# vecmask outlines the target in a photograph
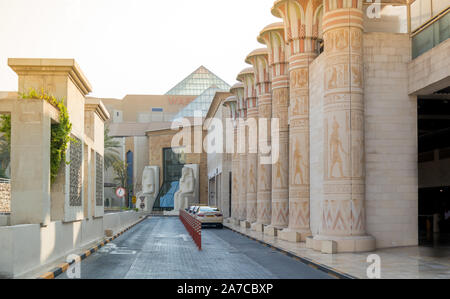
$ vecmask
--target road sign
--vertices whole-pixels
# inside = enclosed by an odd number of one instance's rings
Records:
[[[123,198],[126,194],[126,190],[123,188],[121,187],[116,190],[116,194],[119,198]]]
[[[136,196],[133,196],[132,199],[132,203],[135,204],[136,204],[137,201]]]

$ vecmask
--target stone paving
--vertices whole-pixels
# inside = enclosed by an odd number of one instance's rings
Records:
[[[232,229],[281,249],[289,252],[297,256],[312,260],[317,263],[325,265],[331,268],[358,278],[367,278],[367,268],[369,265],[367,259],[370,254],[376,254],[380,256],[381,260],[381,279],[450,279],[450,247],[405,247],[379,250],[369,253],[343,253],[331,255],[322,253],[306,248],[304,243],[294,243],[280,240],[276,237],[267,236],[262,233],[253,231],[249,229],[244,229],[239,226],[227,223],[226,226]]]
[[[85,279],[102,278],[151,279],[265,279],[288,278],[334,278],[323,272],[313,268],[227,229],[203,229],[202,234],[203,250],[199,251],[179,219],[175,217],[151,217],[134,227],[128,232],[89,257],[81,263],[81,278]],[[57,278],[68,278],[66,273]]]

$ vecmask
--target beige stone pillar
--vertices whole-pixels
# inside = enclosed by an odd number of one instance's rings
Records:
[[[289,65],[290,87],[290,97],[289,116],[290,130],[289,134],[290,146],[289,189],[289,227],[280,233],[280,238],[289,241],[298,242],[306,239],[310,234],[310,151],[309,98],[309,65],[317,55],[317,33],[318,21],[314,18],[323,1],[315,0],[304,1],[296,0],[280,0],[275,2],[272,12],[275,16],[283,18],[285,27],[285,37],[290,49]]]
[[[256,201],[256,176],[257,170],[256,166],[257,162],[257,149],[251,139],[255,133],[249,130],[248,122],[253,122],[255,117],[257,117],[257,107],[255,85],[255,78],[254,69],[248,68],[241,71],[238,75],[237,80],[243,83],[244,87],[244,102],[246,114],[244,122],[241,122],[240,127],[242,134],[245,134],[245,138],[238,141],[241,145],[241,150],[245,150],[245,154],[241,154],[241,164],[242,184],[244,185],[241,189],[242,200],[241,203],[245,205],[245,216],[240,225],[245,228],[249,228],[251,224],[256,221],[257,210]],[[242,212],[243,207],[240,207]]]
[[[271,226],[280,229],[288,227],[289,199],[289,134],[288,117],[289,95],[289,87],[288,64],[287,59],[288,55],[284,37],[284,27],[283,23],[276,23],[268,26],[261,32],[258,41],[267,45],[268,49],[269,64],[272,72],[272,118],[278,119],[279,123],[279,142],[278,146],[279,158],[273,161],[272,170],[272,211]],[[272,139],[272,148],[277,146]]]
[[[52,109],[54,114],[58,113],[54,107],[47,103],[40,100],[30,100],[28,101],[16,101],[13,107],[11,115],[11,209],[11,225],[28,224],[35,224],[48,225],[51,221],[50,180],[50,146],[52,114]]]
[[[270,226],[272,217],[272,174],[271,153],[270,149],[271,143],[271,129],[272,107],[271,82],[270,65],[268,55],[268,51],[265,47],[251,52],[247,57],[246,62],[253,65],[255,72],[255,85],[258,104],[258,115],[262,125],[265,119],[266,128],[259,126],[258,139],[259,145],[257,159],[258,172],[257,179],[257,221],[252,227],[255,231],[274,232],[270,227],[263,228],[266,226]],[[269,160],[264,162],[264,159]]]
[[[84,124],[85,128],[84,163],[84,216],[88,219],[91,217],[104,217],[104,123],[110,119],[110,115],[103,103],[98,99],[86,99],[85,110],[85,120]]]
[[[30,100],[19,104],[12,113],[12,215],[11,220],[12,224],[40,223],[45,225],[54,220],[59,220],[67,222],[80,220],[84,218],[83,169],[84,115],[85,97],[91,90],[91,86],[77,64],[73,59],[9,59],[8,64],[19,76],[18,92],[25,93],[32,89],[39,92],[42,88],[45,93],[60,99],[64,98],[72,126],[71,137],[80,142],[70,142],[66,157],[70,164],[61,163],[60,173],[55,183],[51,187],[47,176],[49,172],[50,130],[50,121],[49,114],[53,109],[38,101]],[[26,160],[31,158],[36,159],[34,163]]]
[[[325,11],[323,20],[325,65],[324,134],[325,145],[324,152],[324,198],[322,204],[322,221],[319,235],[313,238],[322,245],[315,248],[325,252],[327,247],[336,249],[331,252],[349,252],[368,251],[375,248],[375,240],[371,237],[365,235],[365,161],[363,75],[363,50],[362,46],[363,20],[362,1],[347,2],[336,7],[334,1],[324,1]]]
[[[231,110],[232,112],[234,135],[233,134],[234,142],[234,151],[232,155],[232,213],[231,217],[235,223],[233,224],[238,224],[240,216],[239,217],[240,211],[239,205],[240,201],[239,199],[240,197],[240,159],[239,154],[237,149],[238,133],[239,106],[239,102],[243,99],[244,93],[244,84],[238,83],[233,86],[229,91],[234,94],[236,99]]]

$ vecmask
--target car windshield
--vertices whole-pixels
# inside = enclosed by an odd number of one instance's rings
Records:
[[[201,209],[200,207],[200,212],[217,212],[220,211],[216,208],[206,207],[202,207]]]

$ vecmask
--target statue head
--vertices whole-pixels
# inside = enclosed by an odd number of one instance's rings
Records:
[[[142,192],[145,194],[153,194],[155,191],[155,173],[154,169],[147,167],[144,170],[142,180]]]

